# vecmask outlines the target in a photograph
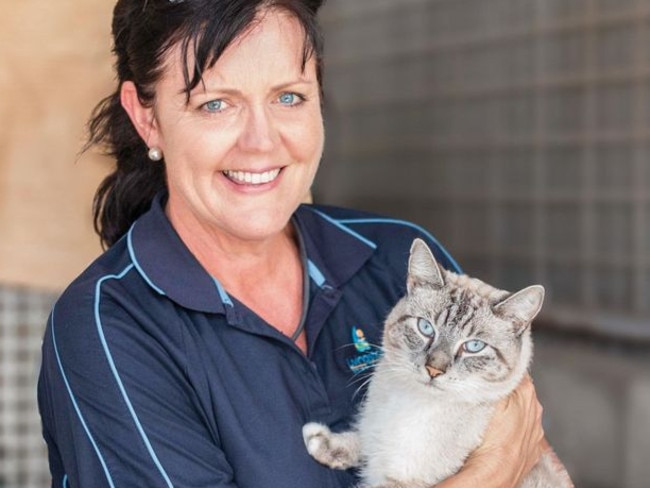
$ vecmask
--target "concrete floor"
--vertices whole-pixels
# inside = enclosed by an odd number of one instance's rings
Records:
[[[650,344],[626,343],[541,328],[534,331],[535,343],[535,356],[532,372],[540,399],[544,407],[544,420],[547,437],[567,467],[576,486],[580,488],[650,488]]]

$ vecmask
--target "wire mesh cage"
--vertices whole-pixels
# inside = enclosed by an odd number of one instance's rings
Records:
[[[405,0],[392,2],[332,0],[324,17],[328,46],[326,61],[327,118],[331,131],[316,196],[332,202],[385,212],[416,221],[436,233],[468,271],[509,289],[537,281],[546,285],[550,295],[544,310],[547,321],[623,336],[650,338],[649,267],[650,235],[650,156],[648,144],[650,137],[650,0]]]

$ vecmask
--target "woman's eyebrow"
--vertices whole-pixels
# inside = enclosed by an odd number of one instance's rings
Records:
[[[212,93],[216,93],[228,95],[236,95],[241,93],[242,91],[236,88],[227,86],[228,85],[220,86],[217,84],[201,83],[190,92],[190,97]],[[316,84],[318,80],[301,77],[292,80],[288,80],[272,86],[270,91],[279,91],[290,87],[305,86],[312,86]],[[185,90],[178,93],[185,94]]]
[[[318,82],[314,79],[301,78],[289,81],[273,86],[271,90],[276,91],[281,90],[289,87],[298,86],[310,86],[315,84]]]

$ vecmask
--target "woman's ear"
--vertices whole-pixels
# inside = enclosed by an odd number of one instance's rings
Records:
[[[131,81],[126,81],[122,83],[120,91],[120,101],[122,106],[125,110],[138,133],[148,147],[159,146],[158,133],[157,126],[155,122],[154,111],[152,107],[148,107],[143,105],[138,95],[136,85]]]

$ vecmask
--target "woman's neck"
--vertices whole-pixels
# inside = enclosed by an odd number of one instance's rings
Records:
[[[170,217],[172,224],[185,244],[208,273],[218,280],[228,294],[237,299],[269,324],[291,338],[298,327],[302,316],[303,298],[303,268],[298,241],[293,225],[289,222],[283,230],[264,239],[254,240],[239,239],[216,229],[208,229],[195,225],[186,225],[185,221],[176,222]],[[306,353],[306,339],[303,333],[295,342]]]

